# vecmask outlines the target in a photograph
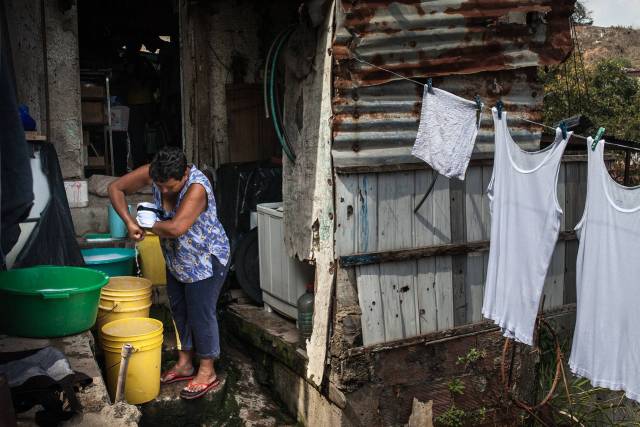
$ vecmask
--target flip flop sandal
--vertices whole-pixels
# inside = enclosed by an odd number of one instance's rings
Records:
[[[161,381],[160,379],[161,384],[169,384],[181,381],[191,380],[195,377],[194,373],[195,369],[193,368],[191,369],[191,373],[187,375],[183,375],[178,372],[173,368],[161,375]]]
[[[191,400],[199,398],[203,396],[208,392],[216,387],[220,384],[220,380],[216,377],[213,381],[207,384],[205,383],[195,383],[191,380],[186,387],[182,389],[180,393],[180,397],[187,400]],[[188,388],[196,386],[195,387],[203,386],[204,387],[196,391],[189,391]]]

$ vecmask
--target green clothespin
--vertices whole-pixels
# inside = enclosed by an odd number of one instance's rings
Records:
[[[603,135],[605,131],[605,129],[604,127],[600,127],[596,135],[591,147],[592,151],[595,151],[595,149],[599,141],[601,140]]]

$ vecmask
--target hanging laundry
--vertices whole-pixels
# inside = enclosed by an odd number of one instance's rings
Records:
[[[594,386],[625,391],[627,397],[640,402],[640,326],[640,293],[638,289],[640,242],[640,189],[623,187],[610,177],[604,162],[604,140],[598,143],[593,152],[590,147],[593,141],[590,137],[587,143],[588,150],[587,199],[582,219],[575,228],[579,239],[577,262],[577,316],[569,365],[575,374],[588,378]]]
[[[467,167],[472,153],[480,122],[477,118],[477,104],[445,91],[435,88],[430,89],[434,92],[429,92],[429,87],[425,84],[420,122],[415,143],[412,150],[412,155],[419,158],[427,163],[436,171],[446,177],[464,180]]]
[[[504,335],[526,344],[532,345],[535,322],[546,275],[559,233],[563,213],[557,201],[556,188],[561,159],[571,132],[563,139],[561,130],[557,129],[554,143],[545,149],[537,152],[524,152],[513,140],[507,127],[507,113],[503,112],[500,120],[496,108],[492,109],[495,129],[495,148],[493,173],[488,190],[491,218],[490,250],[482,313],[485,317],[493,320],[503,329]]]

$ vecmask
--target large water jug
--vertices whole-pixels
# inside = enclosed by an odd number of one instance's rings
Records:
[[[123,238],[127,237],[128,233],[127,227],[124,222],[120,217],[111,204],[108,207],[109,232],[110,232],[112,238]],[[132,205],[128,205],[129,212],[132,212]]]
[[[307,284],[307,291],[297,300],[298,318],[297,324],[300,334],[300,344],[303,348],[306,347],[306,340],[310,338],[312,333],[313,327],[314,296],[314,283],[312,282]]]

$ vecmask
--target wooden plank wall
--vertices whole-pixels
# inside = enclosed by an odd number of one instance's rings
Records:
[[[469,168],[464,182],[439,177],[430,196],[414,215],[414,210],[434,178],[431,171],[426,170],[389,173],[337,174],[336,189],[336,256],[388,250],[419,248],[445,243],[488,240],[490,236],[489,202],[486,191],[492,172],[492,165],[477,165]],[[355,266],[355,275],[362,315],[363,344],[367,345],[411,337],[480,321],[488,251],[464,255],[428,257],[417,260]],[[575,301],[575,261],[577,241],[558,242],[545,285],[545,310]],[[562,230],[571,230],[582,213],[586,191],[586,162],[566,162],[561,165],[558,189],[558,198],[565,211]]]

